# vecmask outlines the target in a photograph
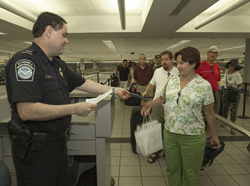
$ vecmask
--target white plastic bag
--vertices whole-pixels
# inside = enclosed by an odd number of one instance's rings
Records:
[[[149,156],[149,155],[162,149],[163,148],[162,139],[162,126],[157,120],[153,120],[155,121],[152,121],[144,123],[140,126],[138,126],[136,132],[135,130],[136,148],[137,153],[143,156]]]

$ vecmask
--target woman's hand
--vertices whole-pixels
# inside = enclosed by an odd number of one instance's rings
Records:
[[[211,137],[210,142],[213,147],[213,149],[219,149],[220,147],[220,139],[219,141],[218,137]]]
[[[151,106],[146,103],[144,103],[142,109],[141,110],[141,114],[142,116],[146,115],[150,115],[149,114],[151,110]]]

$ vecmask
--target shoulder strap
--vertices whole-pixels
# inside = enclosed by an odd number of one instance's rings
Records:
[[[227,73],[226,71],[225,75],[225,79],[226,87],[227,89],[228,87],[227,74]]]
[[[168,79],[164,87],[164,92],[163,103],[167,102],[166,101],[166,96],[165,98],[166,93],[166,89],[168,84],[170,80],[173,76],[174,75],[170,75],[168,78]]]

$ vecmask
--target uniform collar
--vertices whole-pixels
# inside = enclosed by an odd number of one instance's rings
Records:
[[[46,63],[50,62],[49,58],[47,56],[41,48],[34,42],[33,42],[29,49],[33,51],[33,53],[39,52],[37,53],[39,53],[41,58],[44,63]]]

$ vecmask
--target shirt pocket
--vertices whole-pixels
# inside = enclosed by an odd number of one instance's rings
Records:
[[[43,99],[44,103],[55,105],[65,104],[65,98],[64,91],[62,90],[63,88],[58,82],[56,79],[52,79],[48,80],[45,80],[44,84],[43,95]]]

